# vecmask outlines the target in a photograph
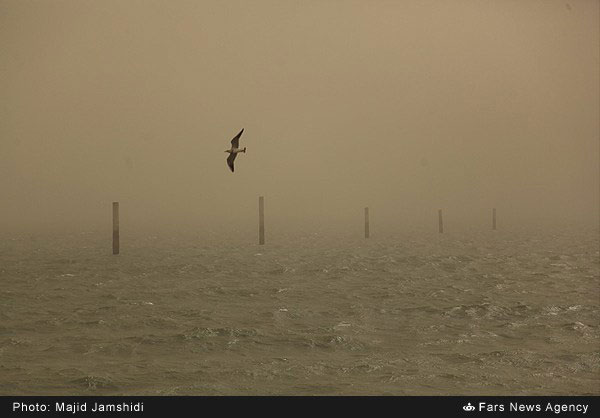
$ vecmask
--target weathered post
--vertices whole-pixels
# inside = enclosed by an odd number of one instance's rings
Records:
[[[264,198],[263,196],[259,196],[259,245],[264,245],[265,243],[264,219]]]
[[[365,223],[364,228],[365,238],[369,238],[370,234],[369,225],[369,209],[370,208],[366,207],[364,209],[364,219]]]
[[[119,254],[119,202],[113,202],[112,209],[113,207],[113,255]]]
[[[493,230],[496,230],[496,208],[493,208],[492,225]]]
[[[438,210],[439,228],[439,232],[440,234],[443,233],[443,225],[442,210],[440,209]]]

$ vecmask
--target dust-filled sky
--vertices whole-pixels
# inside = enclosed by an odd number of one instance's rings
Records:
[[[148,225],[229,225],[256,223],[258,195],[265,195],[268,222],[302,225],[355,220],[360,227],[363,206],[371,206],[372,224],[427,222],[437,229],[437,208],[444,208],[446,219],[488,218],[493,206],[504,219],[530,219],[536,216],[597,223],[599,207],[599,101],[599,1],[592,0],[568,1],[404,1],[280,0],[266,1],[0,0],[0,226],[103,225],[110,219],[112,201],[120,201],[123,220]],[[235,174],[225,164],[230,139],[242,128],[246,128],[240,143],[248,152],[237,157]]]

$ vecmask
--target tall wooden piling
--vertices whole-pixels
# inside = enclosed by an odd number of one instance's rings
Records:
[[[493,208],[492,215],[492,229],[495,230],[496,230],[496,208]]]
[[[113,202],[112,207],[113,211],[113,254],[119,254],[119,202]]]
[[[263,196],[259,196],[259,245],[264,245],[265,243],[265,239],[264,220],[264,198]]]
[[[440,234],[443,233],[443,224],[442,211],[440,208],[438,211],[439,228],[439,232]]]
[[[370,237],[369,220],[369,209],[370,208],[366,207],[364,209],[364,221],[365,223],[364,228],[365,238],[369,238]]]

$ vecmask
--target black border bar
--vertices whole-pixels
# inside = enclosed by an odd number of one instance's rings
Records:
[[[348,414],[367,417],[386,416],[394,417],[407,416],[462,416],[466,417],[507,415],[520,416],[551,416],[555,417],[582,416],[597,416],[600,396],[0,396],[0,416],[98,416],[148,416],[153,415],[166,416],[174,414],[178,416],[227,416],[240,413],[261,416],[309,416],[333,413],[337,416]]]

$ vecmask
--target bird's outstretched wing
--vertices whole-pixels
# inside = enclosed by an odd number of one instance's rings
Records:
[[[236,153],[231,153],[227,159],[227,164],[232,172],[234,172],[234,161],[237,155]]]
[[[231,141],[232,146],[235,148],[239,148],[239,140],[244,130],[243,128]]]

